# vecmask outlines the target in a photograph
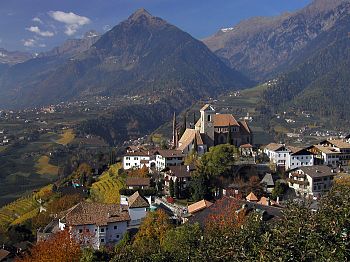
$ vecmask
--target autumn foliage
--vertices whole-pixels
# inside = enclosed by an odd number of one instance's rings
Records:
[[[21,259],[17,259],[16,262],[50,262],[48,261],[57,262],[71,262],[80,261],[81,253],[81,249],[79,244],[72,238],[67,230],[56,233],[53,237],[52,237],[47,240],[39,242],[30,250],[30,254]]]

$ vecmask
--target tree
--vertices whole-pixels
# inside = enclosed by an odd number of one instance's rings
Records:
[[[178,179],[176,179],[174,185],[174,195],[176,199],[177,197],[177,200],[180,196],[180,190],[179,186],[180,187]]]
[[[230,145],[232,145],[232,136],[231,125],[229,125],[228,129],[227,138],[227,142],[226,143]]]
[[[211,199],[212,196],[211,195],[209,189],[209,182],[206,178],[206,177],[202,175],[197,173],[198,174],[193,175],[191,180],[190,183],[191,193],[193,201],[197,202],[203,199]]]
[[[64,230],[55,234],[55,235],[47,240],[39,242],[31,249],[29,254],[28,254],[22,259],[16,260],[23,262],[39,262],[54,261],[71,262],[80,261],[81,253],[82,255],[81,249],[79,243],[75,239],[71,237],[68,230]]]
[[[279,181],[277,181],[271,195],[271,197],[274,201],[275,199],[276,201],[277,197],[280,197],[285,194],[288,189],[288,185],[284,183],[282,183]]]
[[[191,259],[195,254],[197,249],[201,242],[202,230],[198,224],[191,224],[187,223],[179,227],[169,230],[166,235],[163,243],[161,247],[163,252],[165,252],[168,256],[170,261],[192,261]]]
[[[158,252],[160,246],[164,243],[165,237],[167,233],[172,227],[171,223],[169,218],[163,210],[158,210],[155,212],[149,212],[141,225],[132,245],[137,254],[138,252],[146,257],[151,254]]]
[[[169,195],[172,197],[174,197],[174,192],[175,194],[174,189],[174,181],[171,179],[170,178],[169,185]]]

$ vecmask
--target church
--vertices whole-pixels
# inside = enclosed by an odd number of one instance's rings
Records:
[[[238,147],[249,144],[249,145],[253,144],[253,134],[246,121],[237,121],[232,114],[222,114],[216,113],[214,107],[207,103],[200,111],[201,116],[193,128],[187,128],[179,140],[177,138],[177,133],[175,123],[173,129],[173,144],[176,149],[186,153],[196,150],[200,154],[207,152],[209,148],[216,145],[229,143]]]

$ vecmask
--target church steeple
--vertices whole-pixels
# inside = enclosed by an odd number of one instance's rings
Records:
[[[177,148],[178,144],[178,134],[177,125],[176,118],[176,114],[174,111],[173,120],[173,128],[172,132],[173,130],[172,139],[172,144],[173,148]]]

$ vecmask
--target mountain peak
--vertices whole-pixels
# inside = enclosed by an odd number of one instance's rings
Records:
[[[153,17],[146,9],[142,8],[139,9],[132,14],[129,18],[129,20],[133,20],[134,21],[139,19],[140,17],[153,18]]]

